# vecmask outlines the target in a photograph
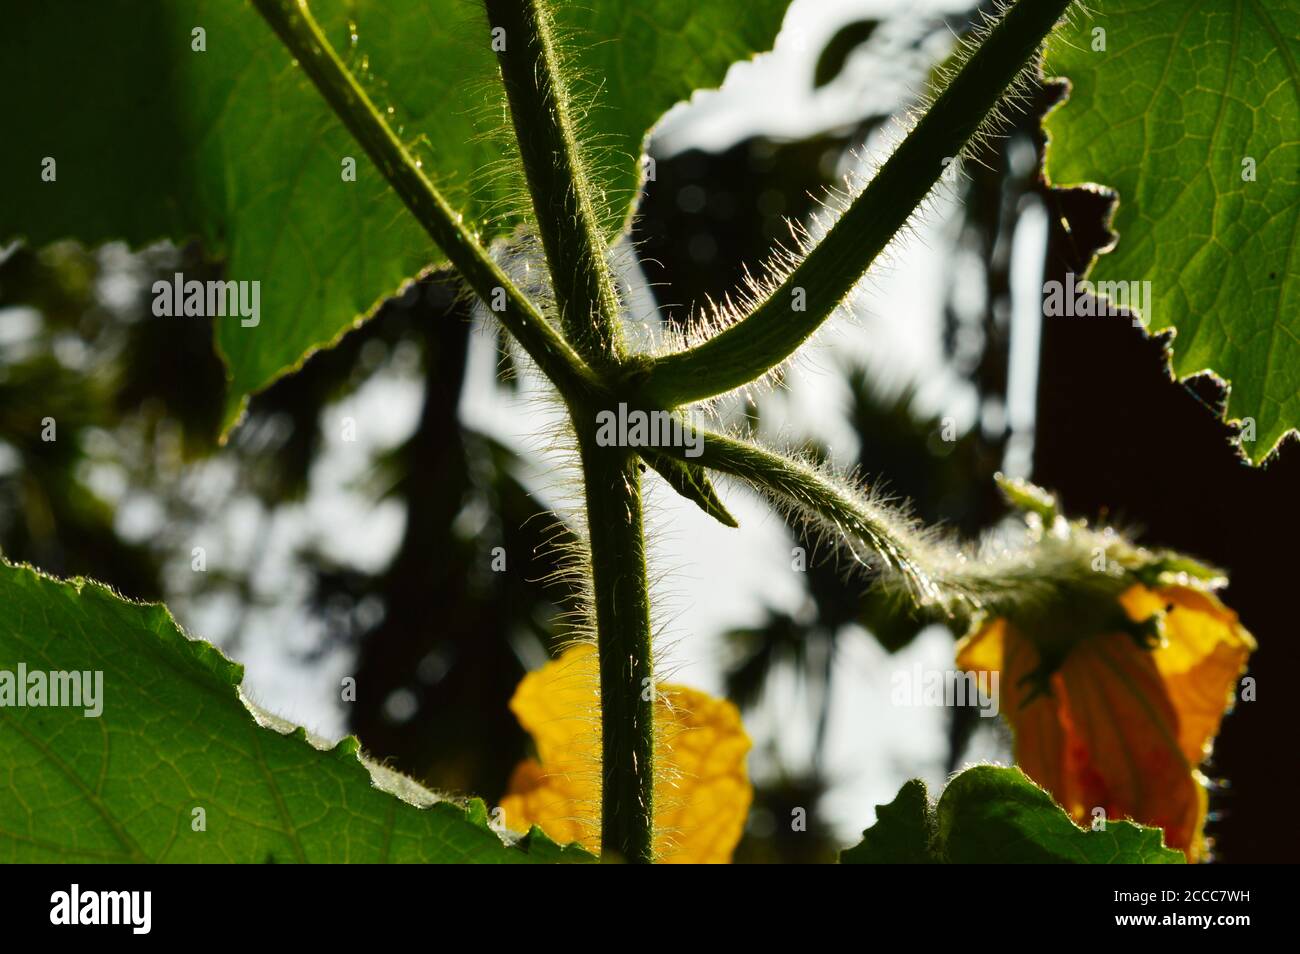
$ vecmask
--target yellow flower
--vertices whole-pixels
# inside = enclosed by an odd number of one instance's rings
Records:
[[[1207,756],[1224,713],[1231,708],[1238,680],[1256,643],[1233,612],[1208,591],[1183,584],[1148,588],[1136,584],[1118,598],[1127,618],[1137,624],[1158,621],[1147,631],[1159,637],[1157,645],[1145,648],[1138,637],[1143,626],[1089,636],[1072,645],[1049,674],[1038,648],[1052,643],[1002,617],[988,622],[957,644],[958,666],[964,670],[1001,672],[1001,709],[1013,726],[1016,762],[1080,823],[1089,824],[1097,807],[1110,819],[1126,818],[1165,829],[1166,844],[1183,850],[1193,862],[1205,856],[1206,781],[1196,768]]]
[[[654,799],[656,860],[662,863],[727,863],[740,837],[752,797],[744,760],[751,745],[735,705],[687,687],[661,684],[657,706]],[[539,758],[525,760],[516,767],[501,805],[506,826],[521,833],[536,823],[559,843],[577,841],[594,852],[599,851],[600,785],[599,665],[594,645],[579,644],[524,678],[509,705],[524,728],[533,738]]]

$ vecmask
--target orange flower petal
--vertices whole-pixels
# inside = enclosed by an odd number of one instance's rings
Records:
[[[1167,843],[1185,851],[1193,862],[1204,854],[1203,828],[1207,809],[1206,781],[1197,770],[1232,703],[1236,685],[1255,644],[1234,613],[1209,592],[1183,585],[1153,589],[1134,585],[1119,598],[1130,619],[1138,622],[1163,613],[1165,641],[1152,652],[1140,648],[1129,634],[1100,634],[1083,640],[1071,650],[1051,680],[1052,694],[1027,701],[1028,689],[1021,680],[1040,665],[1034,641],[1004,618],[988,622],[957,645],[957,665],[969,671],[999,669],[1001,709],[1014,728],[1016,762],[1079,822],[1087,825],[1095,808],[1105,809],[1108,818],[1129,818],[1165,829]]]
[[[657,710],[655,801],[656,849],[659,862],[727,862],[739,840],[753,794],[744,765],[750,743],[735,705],[684,686],[662,685]],[[600,746],[598,657],[594,646],[580,643],[522,680],[510,705],[524,728],[532,735],[540,758],[519,763],[502,803],[507,827],[522,832],[537,823],[557,842],[577,840],[590,850],[599,851],[600,779]]]
[[[965,671],[975,672],[982,671],[999,671],[1003,670],[1006,637],[1009,626],[1005,619],[998,618],[984,624],[977,630],[958,641],[956,648],[956,666]]]
[[[740,838],[752,798],[752,787],[746,774],[746,755],[751,745],[736,708],[731,702],[716,699],[695,689],[668,685],[661,687],[661,702],[657,712],[661,729],[656,754],[655,815],[659,861],[667,863],[728,863]]]
[[[506,827],[523,832],[535,824],[540,825],[554,841],[560,844],[579,842],[590,848],[599,844],[599,832],[592,830],[590,819],[590,792],[572,786],[564,776],[550,773],[536,760],[526,759],[517,765],[510,779],[507,795],[500,802]],[[577,805],[585,806],[582,814],[574,813]]]
[[[1041,693],[1029,700],[1030,687],[1022,681],[1040,665],[1039,655],[1034,645],[1013,627],[1008,627],[1010,635],[1007,640],[1006,663],[1000,687],[1000,703],[1003,711],[1013,722],[1016,761],[1029,776],[1049,791],[1055,793],[1062,804],[1067,806],[1074,792],[1067,770],[1066,757],[1066,733],[1058,711],[1057,701],[1053,694]],[[1055,681],[1053,693],[1060,695],[1059,681]]]
[[[559,658],[524,676],[510,702],[510,707],[523,727],[533,738],[540,761],[552,770],[567,770],[572,761],[576,770],[590,770],[593,762],[598,765],[600,749],[599,720],[599,678],[598,659],[595,647],[588,644],[576,644]],[[598,781],[598,771],[592,780]]]
[[[561,657],[524,676],[510,702],[510,708],[533,739],[539,760],[525,760],[516,767],[501,805],[506,826],[523,833],[536,823],[559,843],[577,841],[590,850],[599,852],[600,774],[599,676],[597,655],[593,646],[579,643]]]
[[[1031,687],[1022,681],[1039,666],[1039,655],[1033,644],[1014,626],[1004,619],[999,618],[988,622],[958,643],[956,655],[957,667],[968,672],[1000,672],[998,694],[1001,711],[1013,727],[1015,759],[1025,773],[1050,792],[1068,809],[1070,798],[1065,770],[1065,734],[1054,698],[1046,693],[1029,700]]]
[[[1129,818],[1165,829],[1166,844],[1186,851],[1192,861],[1200,854],[1200,832],[1204,822],[1204,801],[1202,789],[1178,742],[1176,714],[1151,653],[1138,647],[1127,634],[1110,634],[1086,639],[1069,654],[1060,672],[1064,693],[1060,709],[1067,736],[1067,775],[1078,788],[1071,810],[1081,822],[1089,817],[1093,808],[1102,807],[1109,819]]]
[[[1231,709],[1238,682],[1255,647],[1254,637],[1239,624],[1238,616],[1211,593],[1185,586],[1171,586],[1152,591],[1135,586],[1120,598],[1129,615],[1137,621],[1165,610],[1166,641],[1153,654],[1178,717],[1180,745],[1189,761],[1195,765],[1204,760],[1225,712]]]

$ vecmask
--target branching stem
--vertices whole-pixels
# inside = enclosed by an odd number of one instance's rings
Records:
[[[654,701],[650,612],[646,571],[640,470],[636,458],[625,449],[597,446],[595,404],[570,399],[569,407],[580,448],[584,477],[594,589],[600,672],[602,747],[602,856],[636,863],[653,861]],[[624,356],[617,294],[591,199],[591,187],[580,149],[548,4],[543,0],[485,0],[489,18],[498,35],[498,57],[525,172],[565,334],[583,358],[599,371],[614,376]]]
[[[547,0],[485,0],[489,18],[506,39],[498,58],[560,315],[561,334],[508,278],[421,169],[327,40],[304,0],[253,0],[254,4],[417,220],[477,294],[490,304],[504,292],[505,307],[498,316],[567,402],[580,450],[585,484],[599,645],[602,741],[602,855],[636,863],[654,860],[654,681],[639,459],[631,449],[598,445],[596,412],[629,394],[634,404],[670,409],[755,381],[790,356],[829,316],[933,187],[949,157],[956,157],[1032,56],[1071,0],[1018,0],[844,215],[789,276],[744,319],[698,347],[653,360],[624,352],[617,292],[594,207]],[[863,543],[908,581],[919,603],[945,603],[948,579],[931,569],[926,537],[897,513],[838,484],[811,466],[721,434],[704,434],[703,455],[687,463],[739,476],[824,522],[845,540]],[[802,290],[802,312],[791,308],[795,290]],[[684,460],[681,448],[658,449]],[[1063,574],[1077,561],[1067,553]]]
[[[497,315],[547,377],[563,394],[594,396],[603,390],[598,378],[489,255],[416,162],[330,44],[304,0],[252,0],[259,12],[281,39],[300,66],[421,225],[477,295],[490,304],[503,290],[506,308]]]

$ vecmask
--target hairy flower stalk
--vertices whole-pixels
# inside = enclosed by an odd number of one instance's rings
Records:
[[[847,547],[860,564],[896,573],[922,605],[937,602],[944,598],[922,553],[931,547],[923,532],[911,519],[870,495],[835,480],[826,473],[809,464],[726,435],[706,431],[702,436],[702,452],[697,460],[702,466],[738,477],[818,525]]]
[[[1026,518],[1024,530],[1010,539],[994,537],[977,547],[964,545],[949,535],[924,526],[902,509],[858,482],[811,463],[720,433],[702,431],[697,464],[744,481],[793,515],[818,529],[915,613],[965,622],[980,616],[1010,613],[1056,617],[1068,606],[1077,619],[1087,615],[1088,607],[1105,604],[1134,582],[1153,582],[1165,574],[1183,575],[1205,582],[1222,582],[1219,573],[1181,555],[1138,548],[1117,531],[1064,520],[1053,497],[1025,482],[999,479],[1009,503]],[[681,448],[667,448],[668,452],[680,456]]]
[[[1010,7],[889,159],[818,244],[745,317],[698,346],[658,358],[636,372],[631,384],[644,403],[670,408],[724,393],[755,381],[790,357],[824,322],[852,290],[868,267],[903,227],[937,181],[945,168],[981,129],[1072,0],[1021,0]]]

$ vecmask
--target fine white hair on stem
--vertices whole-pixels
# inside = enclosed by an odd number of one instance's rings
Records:
[[[982,70],[963,76],[963,70],[1004,21],[1006,13],[1027,8],[1005,3],[993,14],[981,13],[980,22],[960,40],[944,75],[962,78],[987,109],[967,135],[964,125],[950,138],[954,156],[926,155],[945,141],[933,135],[935,119],[931,117],[929,131],[922,134],[923,117],[938,103],[961,101],[942,95],[948,84],[940,81],[899,126],[899,146],[892,151],[887,163],[905,162],[918,190],[928,183],[911,209],[899,204],[891,189],[871,187],[885,176],[850,173],[841,187],[827,190],[807,223],[789,223],[791,246],[780,242],[757,271],[746,269],[739,285],[717,301],[709,300],[689,315],[672,348],[658,356],[668,400],[708,394],[707,388],[675,380],[674,375],[689,378],[697,369],[687,353],[696,351],[695,364],[722,358],[742,349],[734,332],[749,319],[771,339],[772,350],[747,355],[742,363],[747,381],[736,370],[719,386],[728,391],[759,387],[800,353],[800,345],[824,327],[826,321],[853,298],[872,261],[885,256],[914,230],[915,221],[932,207],[935,190],[944,186],[942,171],[934,171],[934,180],[925,178],[932,159],[934,170],[976,155],[1007,124],[1008,113],[1029,103],[1029,93],[1040,74],[1038,53],[1006,72],[1011,78],[1004,89],[989,89],[987,99],[979,94]],[[814,311],[794,322],[792,331],[773,332],[774,322],[786,316],[786,296],[798,292],[800,284],[823,288]],[[857,245],[867,249],[855,271],[848,249]],[[730,351],[719,338],[734,344]]]
[[[842,472],[804,452],[778,452],[723,434],[705,434],[702,465],[744,481],[770,499],[793,522],[801,524],[810,535],[833,546],[866,574],[878,579],[884,588],[920,608],[949,616],[1031,609],[1036,605],[1050,605],[1064,593],[1110,593],[1127,578],[1126,572],[1148,557],[1111,528],[1093,528],[1059,519],[1048,530],[1035,529],[1036,514],[1025,522],[1019,534],[993,534],[976,544],[961,543],[951,532],[923,525],[907,508],[852,472]],[[1104,570],[1094,568],[1100,559]]]

